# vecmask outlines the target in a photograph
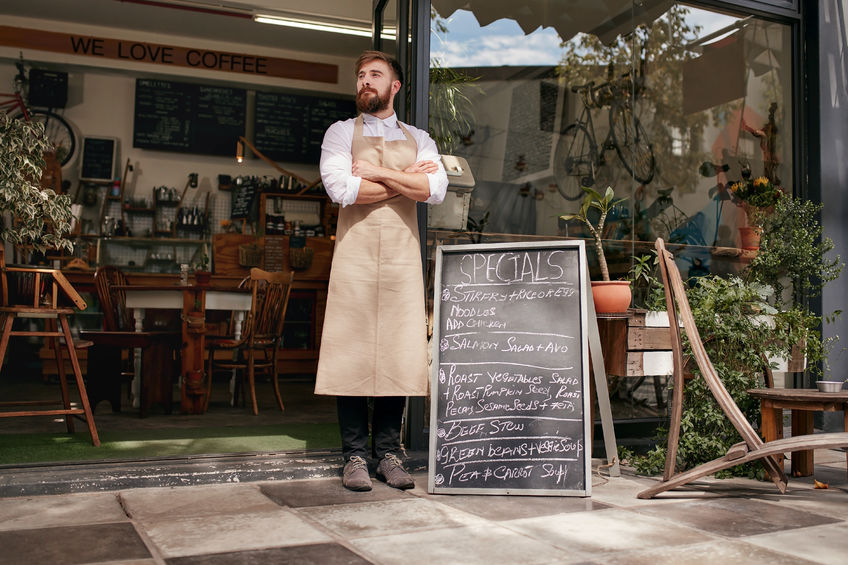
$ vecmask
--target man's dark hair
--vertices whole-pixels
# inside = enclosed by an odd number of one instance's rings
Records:
[[[370,50],[363,52],[357,60],[355,67],[355,74],[358,75],[359,71],[363,65],[375,60],[379,60],[387,63],[392,70],[396,79],[402,84],[404,83],[403,76],[403,71],[397,60],[393,57],[380,51]]]

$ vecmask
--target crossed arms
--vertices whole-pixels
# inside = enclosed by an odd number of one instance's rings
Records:
[[[414,163],[402,171],[398,171],[377,166],[363,160],[355,160],[352,165],[351,174],[362,178],[355,204],[366,204],[379,202],[401,194],[413,200],[422,202],[427,200],[430,196],[430,188],[428,179],[426,175],[438,172],[438,166],[435,162],[427,160]]]

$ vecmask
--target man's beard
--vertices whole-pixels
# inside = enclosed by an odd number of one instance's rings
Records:
[[[381,96],[377,90],[370,88],[362,88],[357,94],[356,100],[357,108],[361,113],[373,114],[387,109],[389,104],[389,96],[387,91],[386,96]]]

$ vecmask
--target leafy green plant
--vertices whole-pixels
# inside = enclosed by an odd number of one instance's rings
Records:
[[[460,144],[463,138],[472,135],[476,121],[472,102],[468,96],[469,91],[481,92],[480,88],[475,84],[476,78],[454,69],[441,66],[437,61],[432,61],[430,72],[429,109],[430,117],[429,131],[440,152],[444,154],[451,154]]]
[[[587,226],[593,238],[596,252],[598,257],[601,274],[603,281],[610,281],[609,271],[603,247],[604,228],[608,214],[627,198],[616,198],[612,187],[608,186],[603,195],[591,187],[581,187],[586,194],[579,210],[576,214],[567,214],[559,217],[565,221],[578,220]],[[590,210],[596,210],[599,214],[597,219],[590,215]]]
[[[773,213],[767,215],[763,221],[759,252],[745,273],[747,278],[772,286],[775,290],[774,302],[777,307],[792,302],[800,296],[812,297],[820,295],[824,285],[838,277],[844,265],[839,256],[831,258],[824,257],[834,248],[833,240],[822,236],[822,228],[818,220],[823,205],[788,196],[776,200]],[[786,295],[787,283],[792,295]]]
[[[749,280],[770,286],[775,290],[771,302],[778,311],[775,321],[789,344],[803,343],[808,367],[814,375],[820,375],[826,368],[827,355],[839,336],[834,336],[824,340],[821,336],[821,325],[827,320],[810,310],[807,299],[820,295],[825,285],[839,276],[844,265],[839,256],[826,257],[834,248],[833,240],[824,236],[818,217],[823,206],[806,200],[784,196],[775,203],[773,212],[764,216],[759,250],[757,256],[743,274]],[[838,317],[842,311],[836,311],[831,316]]]
[[[203,243],[201,247],[197,251],[195,254],[193,264],[192,262],[192,267],[194,271],[209,271],[209,266],[210,258],[208,252],[208,248],[206,243]]]
[[[633,307],[649,310],[666,310],[663,284],[657,273],[659,268],[657,252],[638,256],[633,256],[633,264],[626,278],[631,281],[631,286],[633,293]]]
[[[792,338],[790,327],[780,322],[768,323],[763,314],[780,315],[769,303],[772,290],[769,286],[734,276],[726,278],[711,275],[697,279],[697,284],[687,287],[687,295],[694,318],[708,355],[728,391],[747,419],[756,427],[760,419],[759,403],[747,394],[748,389],[760,386],[765,368],[764,356],[775,357],[781,355]],[[678,469],[684,470],[723,456],[731,446],[740,441],[738,433],[721,410],[696,366],[691,366],[694,377],[686,383],[677,460]],[[657,438],[658,445],[648,454],[633,457],[633,466],[641,473],[655,473],[662,469],[666,450],[664,433]],[[762,479],[765,475],[761,465],[753,463],[736,467],[724,472],[720,476],[745,476]],[[684,355],[692,357],[688,337],[683,332]]]
[[[71,201],[67,195],[60,195],[49,189],[43,189],[39,183],[45,164],[44,153],[51,150],[51,145],[45,136],[43,124],[14,119],[3,113],[0,117],[0,212],[4,213],[2,239],[17,245],[31,245],[36,251],[43,252],[49,249],[73,249],[72,242],[62,236],[70,233],[72,220]]]

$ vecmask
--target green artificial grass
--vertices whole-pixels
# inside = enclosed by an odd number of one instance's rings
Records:
[[[100,433],[101,446],[94,448],[87,430],[69,434],[44,433],[30,434],[0,434],[0,464],[53,463],[104,460],[127,460],[207,454],[270,452],[338,448],[340,444],[338,425],[334,423],[252,426],[239,426],[145,430],[126,430]]]

